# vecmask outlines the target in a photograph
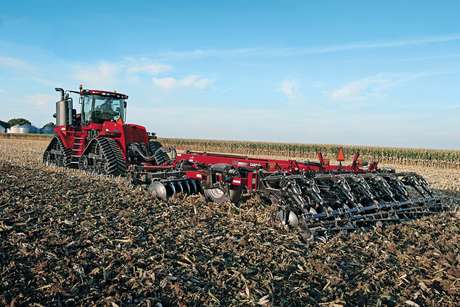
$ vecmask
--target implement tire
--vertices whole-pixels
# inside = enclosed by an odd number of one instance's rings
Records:
[[[241,187],[237,187],[239,188],[225,190],[218,188],[205,189],[204,192],[206,199],[215,203],[220,204],[227,202],[230,202],[234,204],[238,204],[239,203],[241,199],[242,191]]]

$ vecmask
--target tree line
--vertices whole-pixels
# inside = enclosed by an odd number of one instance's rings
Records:
[[[31,125],[31,123],[29,120],[22,118],[14,118],[5,122],[5,121],[0,120],[0,125],[6,128],[10,128],[17,125]],[[53,124],[55,123],[49,122],[42,127],[42,129],[50,126],[52,127],[56,126]]]

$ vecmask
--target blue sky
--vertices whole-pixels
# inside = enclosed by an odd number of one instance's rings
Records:
[[[57,95],[53,87],[77,89],[81,81],[88,88],[113,89],[129,94],[128,121],[143,124],[161,136],[177,137],[275,141],[311,143],[327,143],[440,148],[460,148],[460,24],[458,17],[460,1],[443,1],[442,5],[432,1],[265,1],[4,1],[0,5],[0,119],[5,120],[12,117],[27,117],[38,127],[51,120]]]

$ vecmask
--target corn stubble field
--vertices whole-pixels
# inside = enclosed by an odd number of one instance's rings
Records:
[[[411,306],[424,305],[457,305],[460,299],[460,223],[458,214],[442,214],[400,225],[390,225],[360,233],[336,236],[324,243],[318,242],[308,246],[301,242],[296,233],[288,232],[273,222],[273,208],[262,206],[255,198],[239,207],[208,203],[200,196],[172,200],[168,203],[152,199],[148,192],[130,186],[125,180],[88,175],[79,171],[44,167],[40,160],[47,141],[0,139],[0,305],[37,304],[46,305],[99,304],[114,305],[261,305],[266,306],[315,304],[334,305],[385,305],[406,304]],[[416,171],[425,176],[435,189],[441,189],[458,196],[460,192],[460,168],[419,166],[414,163],[397,169]]]

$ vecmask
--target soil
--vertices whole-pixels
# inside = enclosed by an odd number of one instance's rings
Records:
[[[79,171],[42,166],[40,159],[47,142],[24,140],[0,140],[0,305],[38,304],[43,305],[159,305],[261,305],[265,306],[321,304],[328,305],[456,305],[460,300],[460,218],[459,213],[442,213],[415,221],[336,236],[325,242],[304,244],[296,233],[287,231],[273,222],[273,209],[253,198],[238,208],[230,204],[219,205],[206,202],[202,196],[175,199],[167,203],[153,199],[147,191],[130,185],[123,179],[89,175]],[[430,169],[416,169],[438,188],[458,195],[460,183],[458,174]]]

